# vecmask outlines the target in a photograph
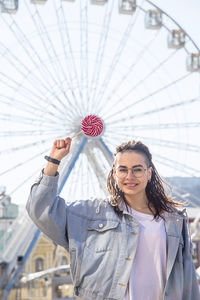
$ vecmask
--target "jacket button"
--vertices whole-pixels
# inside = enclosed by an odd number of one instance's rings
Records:
[[[103,224],[101,222],[99,225],[99,228],[102,228],[103,226]]]
[[[120,283],[118,283],[119,285],[124,287],[125,285],[126,287],[126,284]]]
[[[126,256],[125,260],[130,261],[132,261],[134,259],[127,257]]]

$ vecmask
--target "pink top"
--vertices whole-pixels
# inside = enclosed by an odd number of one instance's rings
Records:
[[[136,220],[138,221],[139,225],[139,235],[138,244],[135,256],[133,263],[128,286],[127,287],[126,294],[124,300],[161,300],[163,299],[162,295],[166,279],[166,235],[164,221],[161,217],[157,220],[153,220],[153,215],[145,214],[137,211],[131,208],[131,213]]]

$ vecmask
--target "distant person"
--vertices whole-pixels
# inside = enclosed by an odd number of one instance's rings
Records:
[[[70,202],[66,194],[67,204],[61,197],[57,196],[57,183],[59,175],[57,171],[59,162],[70,152],[71,139],[67,138],[54,141],[47,164],[42,172],[39,181],[32,186],[27,205],[27,210],[31,218],[40,229],[56,243],[64,247],[70,254],[71,273],[75,294],[85,300],[200,300],[200,294],[191,254],[191,243],[187,223],[187,216],[177,208],[181,205],[168,197],[164,189],[162,181],[152,161],[152,157],[147,146],[140,142],[130,141],[117,146],[114,156],[114,164],[108,176],[107,185],[111,195],[109,199],[82,200]]]

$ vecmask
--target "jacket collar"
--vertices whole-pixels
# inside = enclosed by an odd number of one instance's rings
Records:
[[[186,210],[187,209],[184,209],[181,211],[175,208],[172,208],[173,211],[171,212],[165,212],[163,213],[164,217],[169,218],[185,218],[187,217]],[[123,212],[123,213],[127,213],[128,212],[127,207],[127,206],[122,198],[121,200],[120,198],[120,201],[118,205],[119,210]]]

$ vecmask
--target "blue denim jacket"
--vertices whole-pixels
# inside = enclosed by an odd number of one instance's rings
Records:
[[[36,183],[32,186],[30,195],[26,207],[29,214],[34,223],[48,236],[56,243],[64,247],[70,254],[71,273],[75,294],[85,300],[123,300],[130,275],[133,260],[136,252],[139,229],[139,223],[122,207],[118,207],[123,211],[119,216],[107,200],[83,200],[70,203],[65,203],[64,199],[57,196],[57,187],[58,175],[54,177],[46,176],[42,174]],[[200,300],[199,290],[194,266],[191,255],[189,238],[186,221],[187,217],[175,209],[173,213],[165,213],[165,226],[167,237],[167,279],[165,288],[163,292],[163,300]]]

